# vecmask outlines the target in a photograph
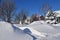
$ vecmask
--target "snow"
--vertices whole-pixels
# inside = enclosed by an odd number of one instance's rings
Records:
[[[46,20],[46,24],[47,23],[49,22],[50,24],[51,20]]]
[[[30,27],[17,27],[22,30],[26,33],[32,37],[33,37],[33,40],[38,39],[45,38],[47,36],[43,33],[41,33],[37,31]],[[16,25],[15,24],[15,26],[16,26]]]
[[[31,34],[39,35],[37,36],[41,35],[39,36],[44,37],[46,36],[41,33],[29,27],[18,27],[23,30],[27,28],[28,29],[33,33]]]
[[[17,28],[14,30],[15,29],[11,26],[12,25],[6,22],[0,22],[0,40],[32,40],[32,37],[29,35],[25,33],[21,30],[18,30]],[[14,32],[17,31],[19,32]]]
[[[60,40],[60,33],[58,33],[56,34],[46,38],[46,40]]]
[[[58,24],[47,24],[46,21],[44,21],[40,20],[42,21],[35,21],[28,25],[24,25],[24,27],[22,27],[18,25],[12,24],[5,22],[0,22],[0,40],[60,40],[60,23]]]
[[[44,21],[47,23],[54,24],[56,22],[57,24],[56,20],[51,20],[53,21],[49,20]]]
[[[60,10],[55,11],[52,13],[56,13],[55,14],[56,17],[60,17]],[[47,15],[48,16],[50,12],[50,11],[48,11],[45,18],[48,19]],[[53,18],[55,17],[50,17]]]
[[[60,23],[56,24],[52,24],[55,28],[55,26],[58,27],[59,26],[60,28]]]
[[[40,32],[41,33],[45,33],[45,36],[47,33],[47,36],[41,40],[60,40],[60,23],[58,24],[49,24],[43,23],[42,25],[40,21],[36,21],[27,26],[30,27]]]
[[[60,10],[56,10],[58,11],[54,11],[54,12],[56,15],[56,17],[60,17]]]
[[[45,17],[45,19],[54,19],[54,17],[52,16],[48,17]]]
[[[31,27],[36,30],[40,32],[49,33],[56,33],[58,31],[56,30],[51,26],[47,24],[46,23],[42,24],[39,22],[35,22],[27,26],[30,27]]]

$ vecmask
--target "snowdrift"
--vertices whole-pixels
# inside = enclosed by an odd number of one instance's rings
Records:
[[[36,21],[32,23],[27,26],[30,27],[40,32],[51,34],[54,33],[52,34],[57,33],[59,32],[59,31],[50,25],[49,25],[45,23],[41,23],[40,21]]]
[[[60,25],[59,27],[60,24],[53,24],[53,25],[45,23],[44,21],[36,21],[32,23],[27,26],[30,27],[41,33],[45,33],[44,34],[46,33],[47,34],[45,38],[41,39],[42,40],[60,40],[60,30],[59,32],[60,28],[59,29]]]
[[[29,35],[25,33],[21,30],[18,30],[18,28],[13,29],[15,28],[13,27],[12,26],[12,25],[6,22],[0,22],[0,40],[32,40],[32,37]],[[17,32],[16,33],[16,31],[17,31]]]
[[[18,27],[18,25],[13,24],[15,25],[13,25],[9,23],[5,22],[0,22],[0,40],[60,40],[60,24],[51,24],[53,25],[49,24],[46,24],[45,21],[36,21],[26,26],[22,27]]]
[[[28,27],[18,27],[23,30],[27,33],[29,33],[35,35],[42,37],[46,37],[45,36],[44,34],[37,31],[32,28]]]

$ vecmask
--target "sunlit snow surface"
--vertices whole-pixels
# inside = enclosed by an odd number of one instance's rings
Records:
[[[0,22],[0,40],[60,40],[60,24],[48,24],[44,21],[36,21],[28,25],[23,27],[19,27],[18,25],[12,24],[5,22]]]
[[[15,29],[13,28],[11,24],[4,22],[0,22],[0,40],[32,40],[32,37],[29,35],[25,33],[21,30],[17,28]]]
[[[30,27],[36,30],[41,33],[46,35],[46,37],[41,40],[60,40],[60,24],[47,24],[46,22],[42,21],[36,21],[32,23],[27,26]]]

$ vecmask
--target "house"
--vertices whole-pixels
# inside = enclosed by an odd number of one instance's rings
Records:
[[[30,23],[30,17],[27,17],[24,21],[23,23],[22,22],[22,20],[20,20],[20,24],[31,24]]]
[[[55,18],[55,14],[51,11],[50,10],[46,13],[45,18],[47,20],[51,20],[55,19],[54,16]]]
[[[58,23],[60,23],[60,10],[58,10],[53,12],[49,11],[48,11],[45,17],[46,21],[49,20],[50,20],[50,22],[54,21]]]
[[[60,10],[56,11],[54,11],[54,12],[56,16],[56,20],[59,24],[60,22]]]
[[[28,17],[24,20],[23,24],[29,24],[33,22],[33,21],[37,21],[40,20],[40,15],[34,15],[36,14],[32,15],[34,16]],[[20,24],[22,24],[22,21],[20,21]]]
[[[39,21],[40,19],[40,15],[36,14],[33,14],[30,19],[30,21],[31,23],[35,21]]]
[[[30,17],[28,17],[25,21],[26,24],[30,24]]]

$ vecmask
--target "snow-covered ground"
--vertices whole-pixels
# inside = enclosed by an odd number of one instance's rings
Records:
[[[41,33],[44,33],[46,35],[45,39],[42,40],[60,40],[60,24],[48,24],[44,21],[36,21],[32,23],[27,26],[30,27],[36,30]]]
[[[0,40],[32,40],[32,37],[29,35],[25,33],[21,30],[17,28],[16,27],[14,31],[14,27],[12,27],[12,25],[8,23],[4,22],[0,22]]]
[[[24,28],[21,24],[21,27],[18,23],[17,25],[13,24],[13,25],[9,23],[5,22],[0,22],[0,40],[60,40],[60,24],[48,24],[44,21],[36,21],[28,25],[24,25]]]

